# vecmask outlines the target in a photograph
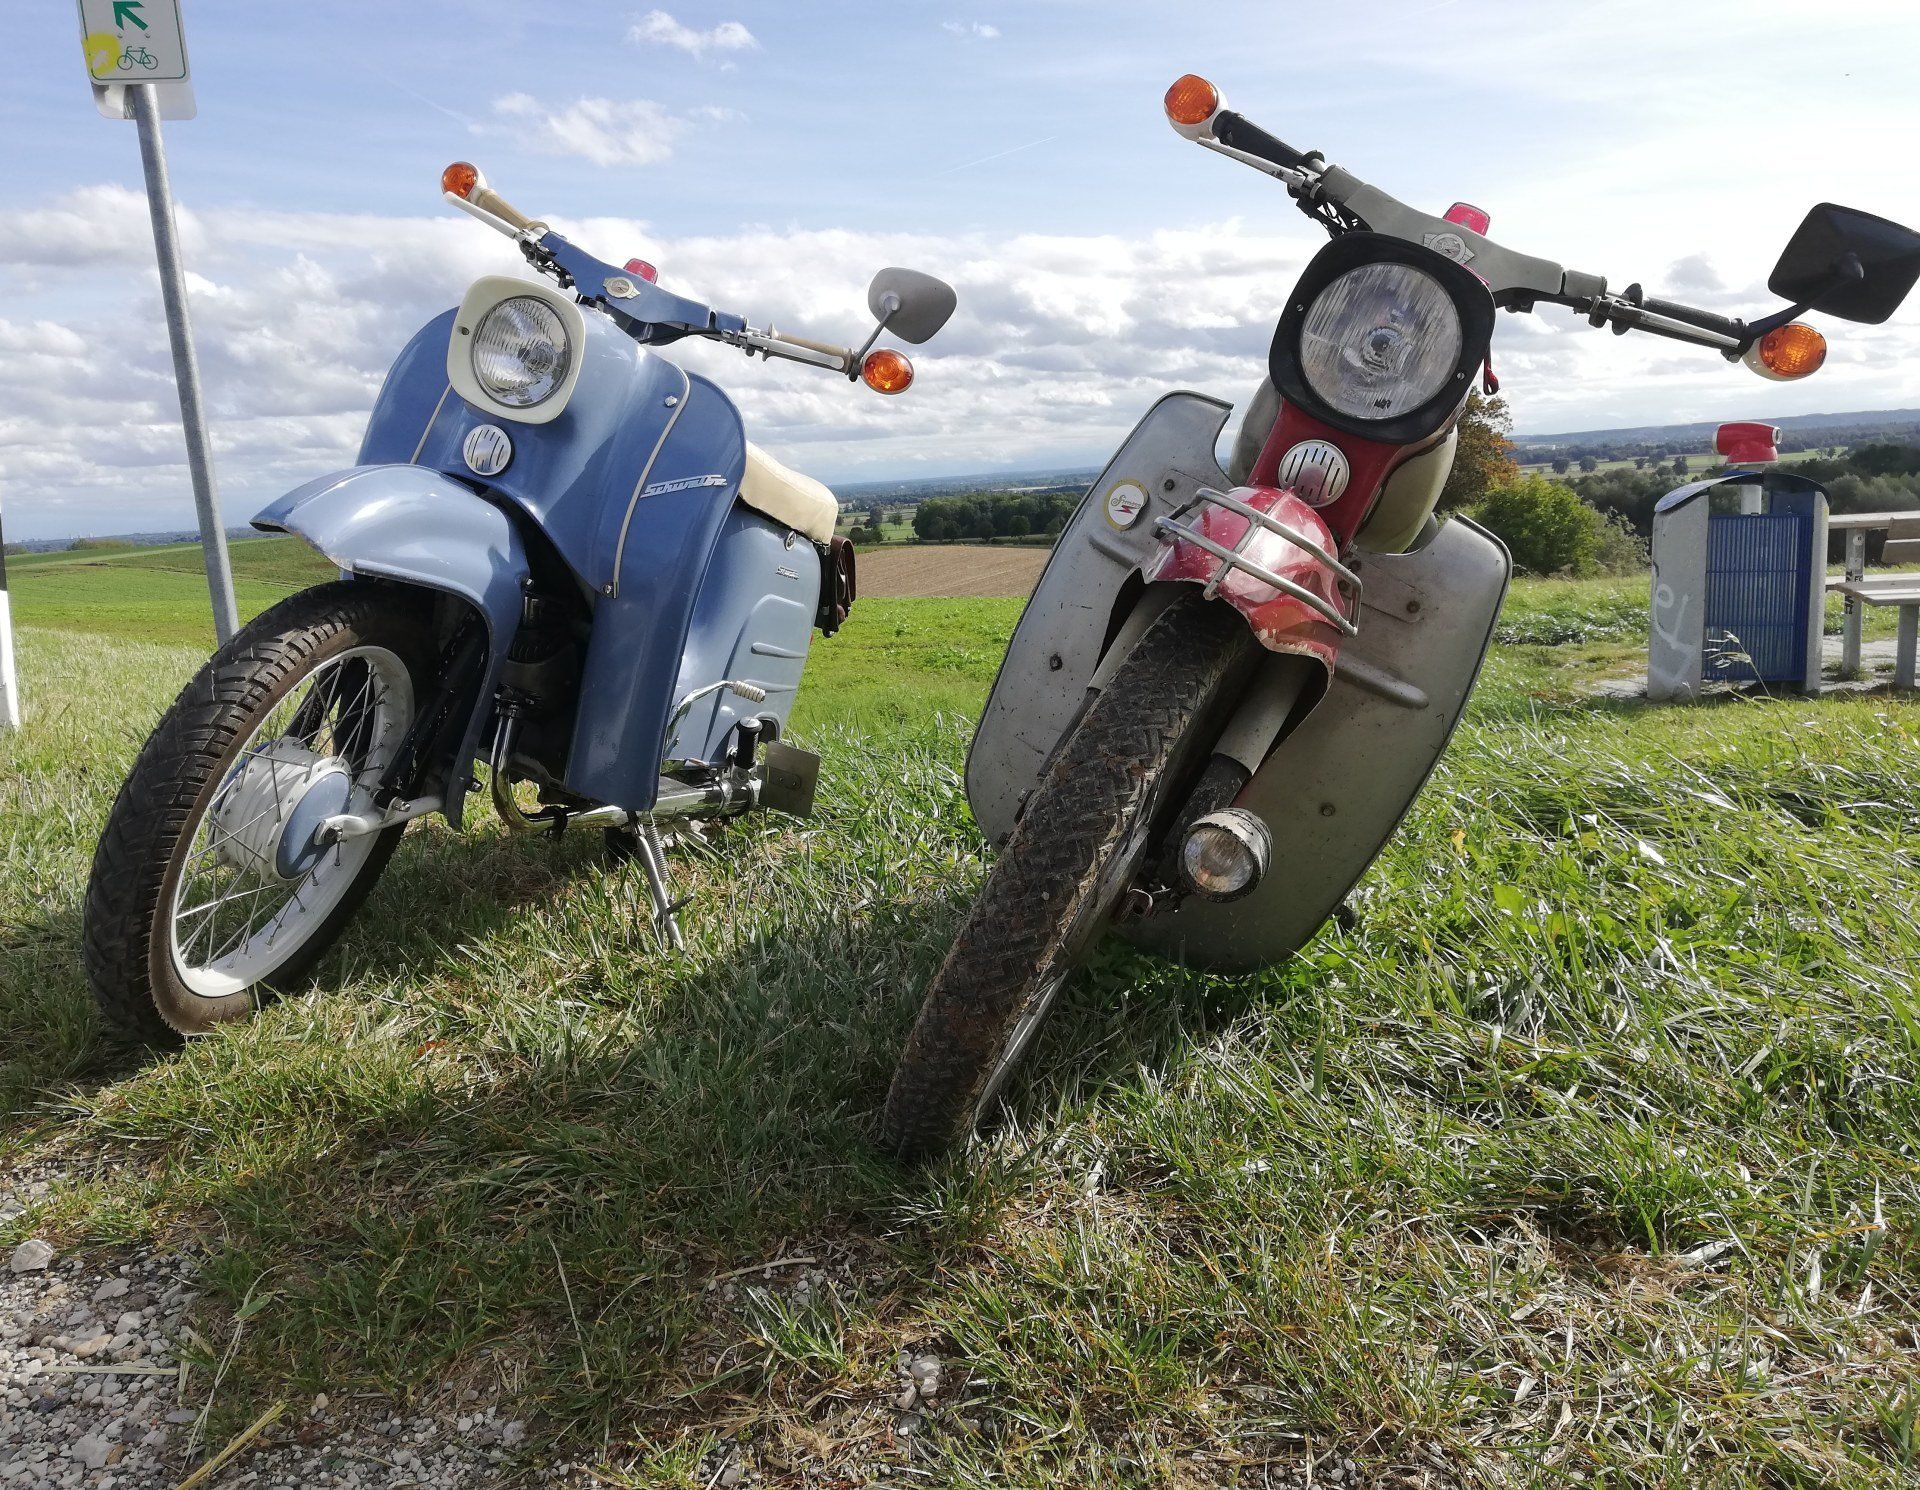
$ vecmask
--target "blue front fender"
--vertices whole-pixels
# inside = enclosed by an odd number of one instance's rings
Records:
[[[297,535],[344,572],[416,584],[460,598],[478,610],[488,629],[488,665],[461,747],[447,778],[446,814],[459,824],[470,761],[478,751],[480,733],[490,713],[499,670],[519,623],[529,563],[510,515],[461,483],[426,467],[393,464],[357,467],[312,481],[273,502],[252,520],[255,528]]]

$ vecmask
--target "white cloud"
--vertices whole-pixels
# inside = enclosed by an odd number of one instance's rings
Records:
[[[582,97],[568,104],[546,104],[523,92],[498,98],[493,104],[493,122],[475,130],[510,133],[525,148],[545,154],[578,156],[601,167],[653,165],[670,157],[674,145],[691,127],[688,119],[653,101]],[[717,111],[701,110],[703,118]]]
[[[728,53],[758,48],[758,43],[746,26],[736,21],[728,21],[704,31],[685,25],[663,10],[652,10],[642,17],[628,30],[628,39],[632,44],[665,46],[682,50],[698,59],[713,53]]]
[[[976,21],[958,21],[950,20],[942,23],[942,29],[951,34],[972,40],[994,40],[1000,38],[1002,34],[998,28],[991,24]]]
[[[766,325],[840,341],[865,335],[865,278],[887,263],[921,267],[956,284],[960,311],[935,341],[911,352],[920,371],[912,392],[893,400],[801,366],[747,360],[725,347],[684,342],[666,351],[717,380],[739,406],[753,439],[826,480],[1099,462],[1164,391],[1189,387],[1240,403],[1259,379],[1282,298],[1316,243],[1291,225],[1266,233],[1232,220],[1139,234],[950,235],[749,229],[712,236],[666,237],[639,220],[608,218],[559,223],[568,236],[614,260],[636,253],[662,266],[668,286]],[[182,214],[194,271],[192,307],[227,513],[237,523],[298,482],[351,463],[382,378],[408,337],[482,273],[528,273],[511,244],[460,217],[379,217],[240,207]],[[191,506],[143,203],[137,193],[96,186],[0,218],[0,496],[14,537],[190,526]],[[1920,404],[1920,326],[1836,327],[1828,368],[1802,385],[1766,385],[1715,357],[1649,338],[1602,336],[1566,311],[1501,318],[1494,357],[1523,430],[1540,431]],[[1719,270],[1693,259],[1650,278],[1735,311],[1769,303],[1745,271],[1706,291]],[[100,264],[115,266],[115,293],[100,297]]]

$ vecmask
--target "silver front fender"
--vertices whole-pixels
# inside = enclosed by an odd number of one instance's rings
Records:
[[[481,731],[490,712],[499,669],[519,623],[528,564],[522,541],[508,514],[469,488],[436,471],[413,465],[377,465],[354,468],[318,479],[279,498],[254,517],[254,528],[298,536],[345,573],[418,585],[462,599],[480,615],[488,630],[488,666],[447,784],[445,813],[456,824],[460,821],[467,777],[466,763],[477,755]]]
[[[1223,904],[1190,897],[1175,911],[1124,924],[1120,932],[1134,943],[1189,964],[1221,971],[1244,971],[1281,962],[1309,940],[1346,897],[1399,825],[1452,737],[1486,654],[1510,573],[1510,557],[1496,538],[1465,519],[1446,521],[1424,546],[1409,553],[1357,556],[1364,583],[1359,634],[1345,644],[1328,694],[1267,758],[1235,801],[1264,820],[1272,834],[1272,862],[1258,887],[1244,899]]]

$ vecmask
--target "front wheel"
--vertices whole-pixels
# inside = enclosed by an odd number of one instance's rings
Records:
[[[929,1157],[965,1139],[990,1112],[1006,1079],[1026,1050],[1075,964],[1107,922],[1217,733],[1223,714],[1262,652],[1238,613],[1195,592],[1176,601],[1148,628],[1090,707],[1037,786],[930,988],[892,1082],[883,1119],[882,1146],[904,1160]]]
[[[391,857],[403,827],[323,845],[319,827],[331,815],[372,811],[373,789],[402,746],[431,668],[431,600],[415,590],[375,583],[341,582],[301,592],[260,615],[210,658],[155,728],[116,799],[97,850],[85,903],[85,958],[91,990],[108,1023],[123,1034],[150,1041],[199,1032],[251,1013],[268,994],[299,979],[331,945]]]

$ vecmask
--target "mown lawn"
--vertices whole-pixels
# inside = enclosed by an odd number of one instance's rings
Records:
[[[233,1351],[216,1411],[234,1427],[282,1396],[419,1390],[456,1376],[509,1390],[551,1444],[602,1467],[607,1484],[693,1486],[707,1445],[744,1443],[753,1483],[830,1484],[851,1465],[902,1464],[897,1484],[1257,1486],[1333,1449],[1388,1484],[1881,1486],[1913,1481],[1920,1400],[1919,1105],[1917,713],[1884,697],[1720,703],[1676,711],[1592,701],[1584,685],[1640,656],[1644,580],[1517,586],[1477,705],[1428,791],[1336,926],[1290,965],[1235,982],[1104,951],[1045,1036],[1010,1129],[959,1162],[913,1174],[877,1161],[864,1142],[899,1040],[984,864],[958,781],[967,735],[1017,601],[871,601],[816,655],[797,723],[826,760],[817,819],[735,825],[679,855],[690,949],[674,957],[651,940],[637,873],[605,870],[591,841],[510,843],[487,821],[469,837],[419,827],[315,991],[190,1048],[128,1059],[99,1045],[77,961],[78,902],[99,821],[141,737],[196,660],[191,646],[36,627],[21,638],[31,729],[0,744],[0,1106],[14,1115],[1,1151],[68,1153],[88,1179],[0,1232],[84,1246],[153,1236],[207,1251],[209,1352]],[[909,1441],[894,1436],[895,1351],[927,1344],[949,1362],[945,1402]],[[801,1297],[764,1263],[813,1257],[830,1281]]]

